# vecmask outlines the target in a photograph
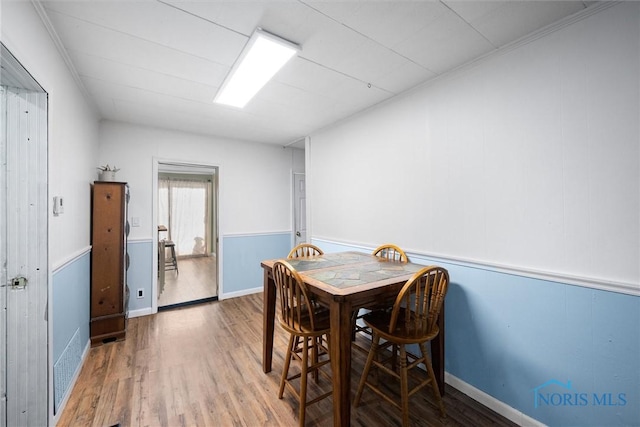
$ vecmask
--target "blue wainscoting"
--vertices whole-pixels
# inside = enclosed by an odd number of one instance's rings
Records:
[[[587,426],[638,425],[640,421],[640,308],[640,297],[553,282],[474,268],[447,265],[451,276],[451,285],[446,304],[447,315],[446,330],[447,355],[446,360],[448,372],[512,407],[548,425],[576,425]]]
[[[90,268],[91,253],[87,248],[85,252],[62,265],[53,272],[52,317],[52,329],[54,400],[54,413],[57,413],[63,400],[70,391],[75,377],[81,366],[83,354],[89,343],[90,305]],[[151,288],[152,266],[153,242],[149,241],[129,242],[128,247],[130,262],[127,279],[131,290],[131,296],[129,302],[129,312],[147,314],[151,313]],[[138,289],[144,289],[145,298],[137,299],[133,293]]]
[[[455,262],[447,262],[409,253],[412,262],[423,264],[438,264],[448,269],[451,281],[445,304],[446,316],[446,372],[513,409],[531,418],[551,426],[611,426],[640,425],[640,297],[533,278]],[[367,251],[374,249],[320,240],[314,242],[326,252],[353,250]]]
[[[90,252],[88,251],[68,262],[53,272],[52,295],[52,326],[53,334],[52,341],[53,353],[54,411],[57,412],[61,402],[70,390],[74,377],[81,366],[83,350],[88,347],[89,337],[90,305]]]
[[[260,266],[260,262],[267,259],[283,258],[287,256],[291,248],[291,232],[280,233],[241,235],[223,235],[223,287],[224,297],[238,296],[261,289],[263,284],[263,270]]]
[[[127,272],[127,282],[130,291],[130,295],[128,308],[130,317],[134,317],[151,314],[152,306],[152,282],[154,257],[158,257],[152,240],[129,240],[127,246],[130,263]],[[143,290],[144,298],[137,298],[137,292],[140,288]]]

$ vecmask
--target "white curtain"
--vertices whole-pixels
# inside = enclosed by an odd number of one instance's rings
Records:
[[[209,198],[211,182],[200,180],[165,178],[159,178],[159,186],[158,224],[167,226],[167,232],[160,232],[159,239],[166,238],[175,242],[176,256],[208,255],[210,244],[209,240],[210,228]]]

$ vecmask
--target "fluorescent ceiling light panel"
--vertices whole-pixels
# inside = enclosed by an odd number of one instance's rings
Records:
[[[284,64],[300,50],[299,46],[257,28],[249,40],[238,59],[227,76],[214,100],[217,103],[243,108],[252,98],[275,74]]]

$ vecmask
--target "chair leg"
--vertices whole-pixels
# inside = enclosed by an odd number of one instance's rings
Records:
[[[306,398],[307,390],[308,359],[308,339],[306,336],[303,340],[303,350],[302,357],[301,376],[300,391],[299,414],[299,426],[304,427],[307,402]]]
[[[405,346],[406,345],[402,344],[400,346],[400,371],[401,393],[401,401],[402,411],[403,427],[409,427],[409,405],[408,382],[407,357]],[[397,346],[394,345],[394,351]]]
[[[286,354],[285,359],[280,385],[278,397],[279,399],[283,399],[283,394],[292,356],[293,349],[297,346],[298,342],[298,338],[293,335],[290,335],[289,342]]]
[[[316,365],[318,362],[319,354],[318,350],[319,342],[319,338],[321,341],[321,337],[312,337],[312,350],[311,348],[312,354],[312,365]],[[315,383],[318,383],[319,376],[318,369],[314,369],[312,373]]]
[[[356,324],[358,315],[360,310],[356,309],[357,310],[352,311],[351,320],[351,342],[355,341],[356,337]]]
[[[326,336],[326,347],[328,354],[329,359],[331,356],[331,346],[330,341],[331,343],[330,333],[327,333]],[[322,341],[322,337],[320,337],[321,343]],[[331,366],[330,364],[329,362],[329,366]]]
[[[446,413],[444,403],[441,396],[436,379],[429,354],[427,352],[425,343],[420,343],[420,348],[424,359],[424,363],[427,369],[428,376],[429,376],[434,396],[439,406],[440,411],[442,417],[446,417]]]
[[[392,344],[392,355],[391,368],[393,371],[397,371],[397,367],[398,349],[398,345],[396,344]]]
[[[362,375],[354,401],[354,406],[358,406],[367,378],[375,356],[377,351],[380,339],[380,336],[374,333],[371,346],[364,369]]]
[[[176,272],[176,274],[180,274],[179,273],[178,267],[176,254],[175,250],[175,246],[172,246],[171,251],[172,251],[173,261]]]

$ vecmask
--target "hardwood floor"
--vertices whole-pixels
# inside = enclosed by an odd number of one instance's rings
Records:
[[[287,390],[282,401],[277,398],[278,388],[288,336],[277,324],[274,340],[273,372],[266,374],[262,373],[262,294],[246,296],[161,312],[156,315],[129,319],[126,340],[92,347],[57,425],[64,426],[149,426],[297,426],[297,402]],[[514,426],[510,422],[449,386],[444,400],[448,416],[442,420],[429,390],[420,391],[411,399],[412,423],[417,426]],[[400,412],[371,393],[365,390],[360,407],[352,409],[352,426],[401,426]],[[328,398],[307,409],[307,426],[332,426],[332,399]],[[364,353],[353,350],[352,394],[357,386],[365,359]],[[319,386],[310,381],[310,394],[326,389],[331,384],[321,378]]]
[[[203,257],[179,258],[178,262],[179,274],[174,270],[169,270],[165,272],[165,284],[164,289],[159,296],[158,303],[158,307],[163,307],[206,298],[217,296],[217,287],[216,256]]]

